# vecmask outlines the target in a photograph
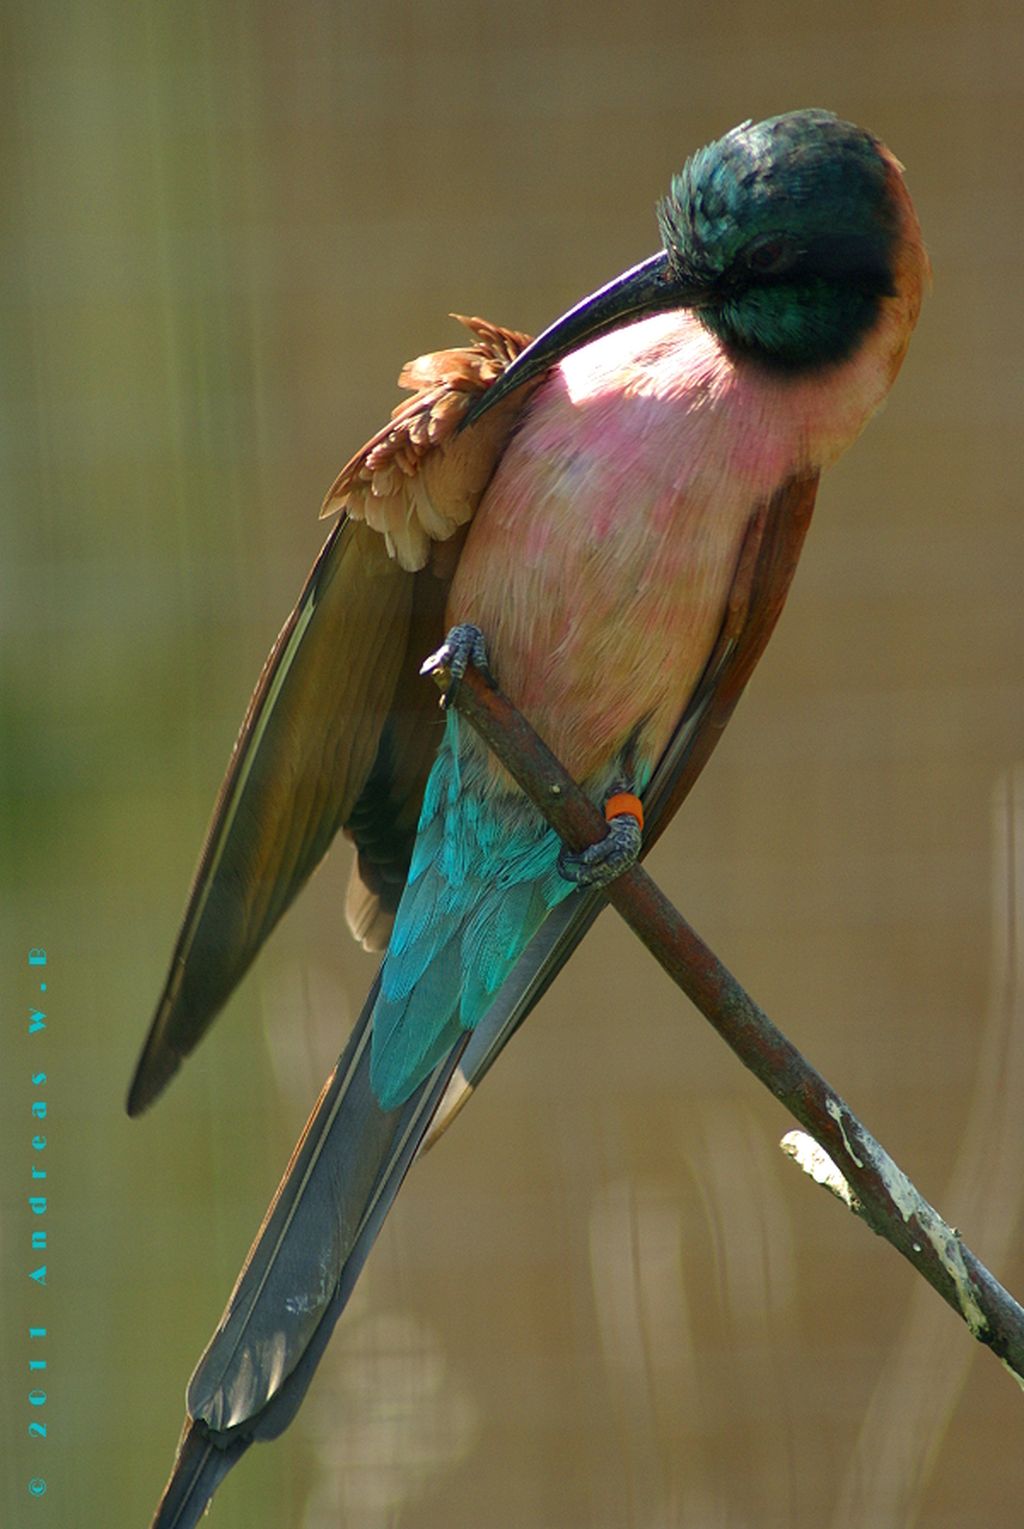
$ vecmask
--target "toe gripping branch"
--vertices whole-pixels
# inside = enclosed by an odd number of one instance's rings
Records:
[[[640,798],[624,785],[614,791],[605,804],[606,833],[594,843],[585,841],[577,850],[564,843],[558,859],[560,875],[578,887],[604,888],[637,862],[642,845],[643,809]],[[434,676],[442,690],[441,706],[446,709],[456,705],[461,685],[471,664],[492,691],[497,689],[497,681],[489,663],[484,636],[480,629],[471,623],[461,623],[450,628],[441,646],[422,663],[420,673]],[[528,747],[527,733],[535,737],[523,722],[521,742]],[[552,786],[552,795],[558,796],[558,786]]]
[[[460,685],[470,663],[492,689],[496,687],[496,680],[489,663],[484,636],[480,629],[471,623],[461,623],[450,628],[441,646],[422,663],[420,673],[434,676],[442,686],[441,708],[447,709],[453,705]]]
[[[558,860],[558,868],[561,875],[578,886],[603,888],[637,861],[642,844],[643,808],[638,796],[624,788],[613,793],[605,802],[604,815],[609,827],[605,836],[578,853],[573,853],[563,847]]]

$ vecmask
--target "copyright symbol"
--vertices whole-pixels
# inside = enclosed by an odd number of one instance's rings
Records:
[[[28,1484],[28,1490],[30,1494],[37,1497],[41,1496],[46,1492],[47,1488],[45,1480],[40,1478],[32,1478]]]

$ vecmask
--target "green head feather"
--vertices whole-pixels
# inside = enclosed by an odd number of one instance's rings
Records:
[[[898,220],[891,190],[890,167],[873,135],[822,110],[805,110],[742,126],[694,154],[672,183],[670,194],[659,207],[659,223],[672,270],[680,279],[700,285],[707,293],[699,317],[729,348],[779,369],[798,372],[845,359],[876,318],[881,297],[891,295]]]

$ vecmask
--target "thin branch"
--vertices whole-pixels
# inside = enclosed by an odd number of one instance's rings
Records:
[[[814,1179],[830,1188],[873,1230],[890,1242],[961,1316],[974,1337],[994,1351],[1024,1387],[1024,1310],[930,1205],[842,1099],[779,1030],[672,905],[639,864],[624,872],[605,891],[605,896],[738,1057],[805,1128],[818,1148],[788,1138],[785,1149]],[[509,701],[471,668],[456,688],[452,703],[480,734],[569,848],[577,852],[606,834],[606,821]],[[448,671],[439,668],[433,674],[442,690],[448,688]]]

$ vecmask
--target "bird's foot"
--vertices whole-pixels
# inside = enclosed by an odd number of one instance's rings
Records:
[[[440,648],[426,659],[421,666],[420,674],[433,674],[440,670],[446,670],[450,678],[441,702],[444,709],[450,706],[470,661],[487,683],[494,688],[496,680],[489,664],[484,637],[479,628],[469,623],[462,623],[451,628]]]
[[[563,877],[580,887],[603,888],[636,862],[642,843],[643,812],[639,798],[627,791],[620,791],[611,796],[605,805],[605,813],[609,826],[606,836],[577,854],[563,848],[558,857],[558,870]]]

